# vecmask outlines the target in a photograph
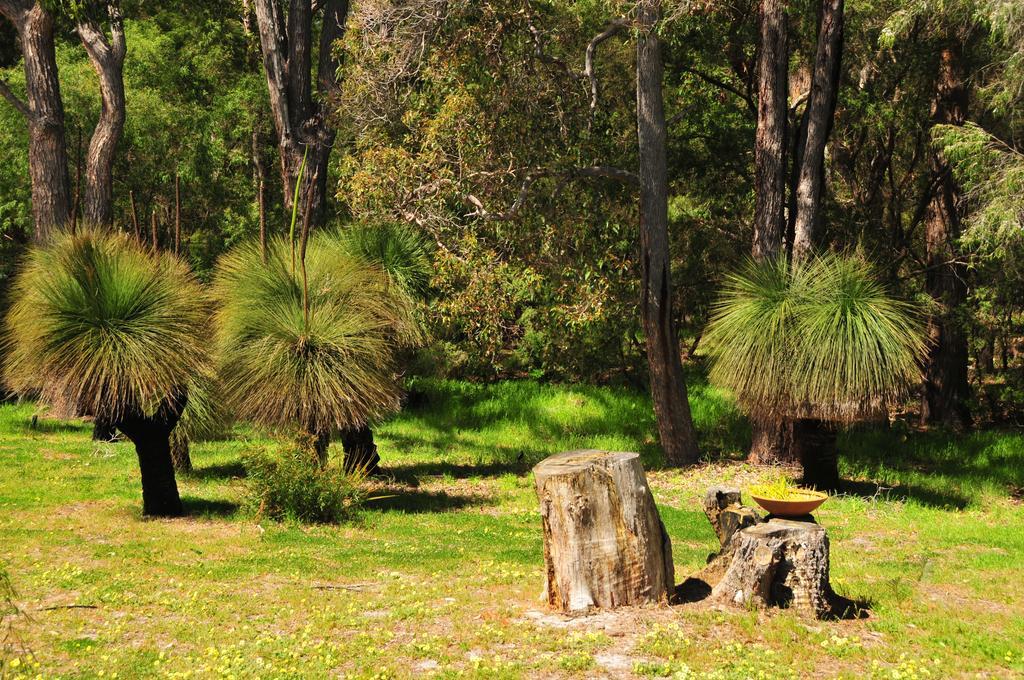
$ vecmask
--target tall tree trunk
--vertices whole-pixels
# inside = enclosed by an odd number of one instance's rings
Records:
[[[755,260],[770,260],[782,256],[785,233],[786,169],[785,165],[788,118],[788,23],[785,0],[762,0],[760,7],[760,45],[757,64],[758,84],[758,113],[755,143],[755,207],[752,255]],[[790,425],[784,418],[765,421],[758,419],[751,422],[752,438],[749,460],[756,464],[784,464],[797,462],[796,454],[791,445]]]
[[[335,136],[324,102],[337,86],[338,62],[332,46],[343,35],[349,9],[348,0],[328,0],[324,1],[319,44],[319,63],[317,69],[318,98],[313,98],[313,0],[294,0],[289,4],[287,22],[278,0],[252,0],[258,29],[273,121],[277,135],[285,210],[290,215],[295,197],[312,196],[308,203],[314,227],[321,225],[327,195],[328,163]],[[297,211],[300,220],[304,220],[307,201],[301,198]],[[302,186],[296,189],[304,156],[307,166],[302,175]]]
[[[968,359],[967,335],[958,314],[967,297],[966,266],[958,260],[956,241],[959,236],[963,205],[963,197],[947,162],[937,153],[931,159],[937,186],[924,219],[927,270],[925,287],[939,308],[929,319],[928,330],[931,345],[925,376],[921,413],[921,423],[942,424],[957,428],[970,427],[972,420],[967,401],[970,396],[967,367]],[[962,125],[967,117],[968,93],[963,78],[960,47],[951,45],[942,50],[932,113],[933,124]]]
[[[843,45],[844,0],[822,0],[818,41],[807,111],[807,132],[798,180],[795,188],[796,206],[794,225],[793,258],[799,260],[805,258],[812,250],[822,213],[822,197],[824,185],[824,153],[833,122],[841,72],[841,57]]]
[[[761,34],[757,65],[758,83],[758,113],[755,143],[755,204],[753,250],[752,254],[755,260],[775,258],[781,254],[784,235],[784,214],[786,179],[785,162],[788,110],[788,31],[785,0],[762,0],[760,8]]]
[[[657,28],[661,10],[661,0],[641,0],[636,7],[638,28],[636,65],[639,174],[641,187],[640,206],[640,243],[642,276],[641,311],[645,335],[652,396],[662,448],[670,465],[683,465],[697,462],[698,447],[689,405],[672,310],[668,229],[668,182],[666,140],[667,136],[662,90],[663,65]]]
[[[65,119],[55,55],[54,36],[54,18],[41,1],[21,0],[0,0],[0,12],[17,27],[23,52],[27,99],[24,103],[0,79],[0,94],[26,118],[29,132],[29,164],[35,233],[34,238],[37,243],[46,242],[54,230],[69,224],[71,216],[71,189],[65,138]]]
[[[123,133],[125,118],[125,93],[123,79],[123,66],[126,53],[126,46],[122,18],[118,0],[110,0],[107,5],[111,35],[109,41],[100,25],[91,19],[85,18],[79,21],[77,28],[79,36],[91,63],[98,76],[102,103],[100,115],[91,139],[86,160],[85,186],[83,197],[83,213],[85,222],[100,225],[108,225],[113,223],[113,180],[112,173],[116,149]]]

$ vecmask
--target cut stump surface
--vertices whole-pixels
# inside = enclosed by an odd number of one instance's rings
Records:
[[[564,613],[578,613],[594,607],[603,608],[667,601],[674,587],[674,576],[670,540],[662,523],[637,453],[582,450],[558,454],[538,463],[534,471],[542,518],[546,574],[546,597],[550,606]]]

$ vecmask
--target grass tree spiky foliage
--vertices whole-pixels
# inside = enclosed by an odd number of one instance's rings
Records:
[[[750,265],[727,278],[701,342],[710,359],[710,379],[734,392],[744,409],[754,416],[810,417],[847,424],[879,412],[881,405],[903,396],[920,377],[920,362],[926,350],[923,320],[909,304],[893,298],[873,276],[869,265],[856,257],[825,255],[794,266],[783,261]]]
[[[432,271],[430,251],[424,238],[410,226],[403,223],[388,223],[357,224],[346,227],[336,234],[348,252],[370,264],[379,267],[394,284],[414,298],[420,299],[425,297],[430,285]]]
[[[425,301],[428,296],[432,270],[432,260],[428,244],[421,234],[408,225],[394,222],[360,223],[347,226],[336,232],[334,236],[345,251],[360,260],[380,270],[387,276],[396,294],[404,294],[417,312],[423,311],[416,303]],[[344,466],[347,471],[364,475],[373,475],[379,468],[379,457],[371,428],[365,425],[359,428],[342,430],[341,437],[344,450]]]
[[[287,240],[277,238],[268,244],[265,263],[257,244],[242,245],[221,259],[213,285],[218,305],[216,316],[216,345],[222,388],[237,415],[270,427],[298,427],[316,447],[321,458],[326,454],[325,442],[331,430],[357,427],[398,407],[399,391],[395,362],[397,349],[420,336],[407,296],[400,294],[382,271],[348,254],[337,235],[313,234],[305,251],[305,287],[302,275],[291,266],[291,247]]]
[[[135,444],[142,474],[144,513],[154,515],[177,515],[183,512],[170,459],[169,438],[187,401],[187,384],[206,369],[208,313],[203,291],[184,263],[172,255],[145,250],[125,235],[93,228],[80,228],[76,234],[59,234],[50,244],[31,249],[14,283],[5,328],[6,357],[3,372],[8,385],[21,394],[38,394],[45,402],[65,404],[77,412],[103,414]]]
[[[884,406],[903,397],[920,378],[920,365],[927,348],[923,321],[910,304],[894,299],[874,277],[869,265],[861,259],[829,254],[793,265],[783,260],[759,264],[751,263],[727,279],[701,341],[710,361],[710,380],[733,391],[741,407],[755,419],[786,418],[801,421],[846,424],[882,414]]]

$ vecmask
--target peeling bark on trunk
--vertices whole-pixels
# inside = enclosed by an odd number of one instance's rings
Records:
[[[807,111],[807,134],[800,165],[799,177],[795,187],[796,209],[794,225],[793,258],[800,261],[812,251],[821,219],[824,184],[824,153],[833,122],[838,93],[843,42],[844,0],[822,0],[818,41]]]
[[[564,453],[545,459],[534,468],[543,525],[546,572],[546,598],[549,605],[565,613],[581,613],[593,607],[606,608],[647,603],[667,603],[675,585],[670,540],[661,521],[637,454],[588,450]]]
[[[752,254],[755,260],[776,258],[781,254],[785,230],[784,217],[786,179],[785,158],[788,112],[788,30],[785,0],[760,0],[760,43],[757,66],[758,82],[758,112],[755,145],[755,205],[753,245]]]
[[[679,466],[696,462],[699,452],[689,404],[672,310],[672,305],[668,229],[668,182],[666,144],[667,135],[663,104],[662,85],[663,66],[657,29],[661,6],[659,0],[642,0],[637,7],[638,30],[636,68],[640,195],[640,244],[642,279],[641,312],[645,335],[652,396],[662,446],[668,464]]]
[[[100,25],[90,19],[83,19],[77,26],[78,34],[98,77],[101,97],[101,112],[91,139],[86,159],[85,184],[82,203],[84,220],[88,223],[106,226],[113,223],[113,178],[112,173],[117,145],[122,137],[125,120],[125,93],[123,79],[123,68],[126,51],[126,45],[119,2],[112,0],[108,5],[110,32],[109,40]]]
[[[927,210],[925,221],[926,260],[928,267],[926,278],[926,289],[938,306],[938,312],[929,319],[928,330],[931,348],[926,369],[921,412],[922,424],[941,424],[959,429],[969,428],[973,420],[967,403],[970,396],[968,377],[968,345],[966,332],[957,314],[967,298],[967,267],[960,261],[956,241],[960,234],[963,205],[963,197],[946,160],[937,154],[932,157],[933,172],[939,183]],[[963,125],[967,115],[968,93],[964,83],[959,46],[950,46],[942,51],[932,114],[934,124]]]
[[[0,12],[17,28],[23,54],[26,83],[27,101],[23,102],[7,88],[6,83],[0,79],[0,94],[26,118],[29,134],[29,148],[28,153],[35,232],[34,239],[37,243],[47,242],[54,230],[69,224],[71,217],[71,188],[65,139],[65,119],[55,55],[53,15],[40,3],[27,0],[0,0]]]
[[[254,0],[253,7],[257,22],[274,126],[277,134],[285,210],[290,216],[300,169],[307,146],[310,151],[298,196],[312,196],[308,202],[312,225],[317,226],[322,223],[324,206],[326,202],[329,158],[336,132],[330,125],[326,99],[336,89],[338,62],[331,47],[343,34],[349,10],[348,0],[325,0],[319,42],[319,62],[317,70],[318,97],[314,99],[312,89],[313,19],[314,9],[312,0],[294,0],[289,5],[287,22],[277,0]],[[298,207],[299,221],[303,220],[307,202],[303,201]]]

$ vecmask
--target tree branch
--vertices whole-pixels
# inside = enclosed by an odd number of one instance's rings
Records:
[[[32,3],[28,0],[0,0],[0,14],[4,15],[17,29],[24,23],[24,15],[32,8]]]
[[[114,58],[123,63],[126,53],[126,44],[123,21],[119,0],[111,0],[108,5],[108,11],[111,34],[111,50]]]
[[[695,68],[689,67],[684,67],[682,72],[689,73],[710,84],[723,90],[733,94],[745,102],[749,110],[756,115],[757,113],[757,107],[749,93],[745,92],[721,79]]]
[[[621,17],[611,21],[603,31],[592,38],[586,49],[584,68],[584,76],[589,80],[591,93],[590,111],[592,117],[597,108],[599,96],[599,85],[595,70],[595,61],[596,51],[599,45],[611,38],[628,27],[630,22],[626,19]]]
[[[27,119],[31,120],[33,115],[28,105],[23,101],[12,91],[4,80],[0,78],[0,95],[5,99],[18,111]]]

